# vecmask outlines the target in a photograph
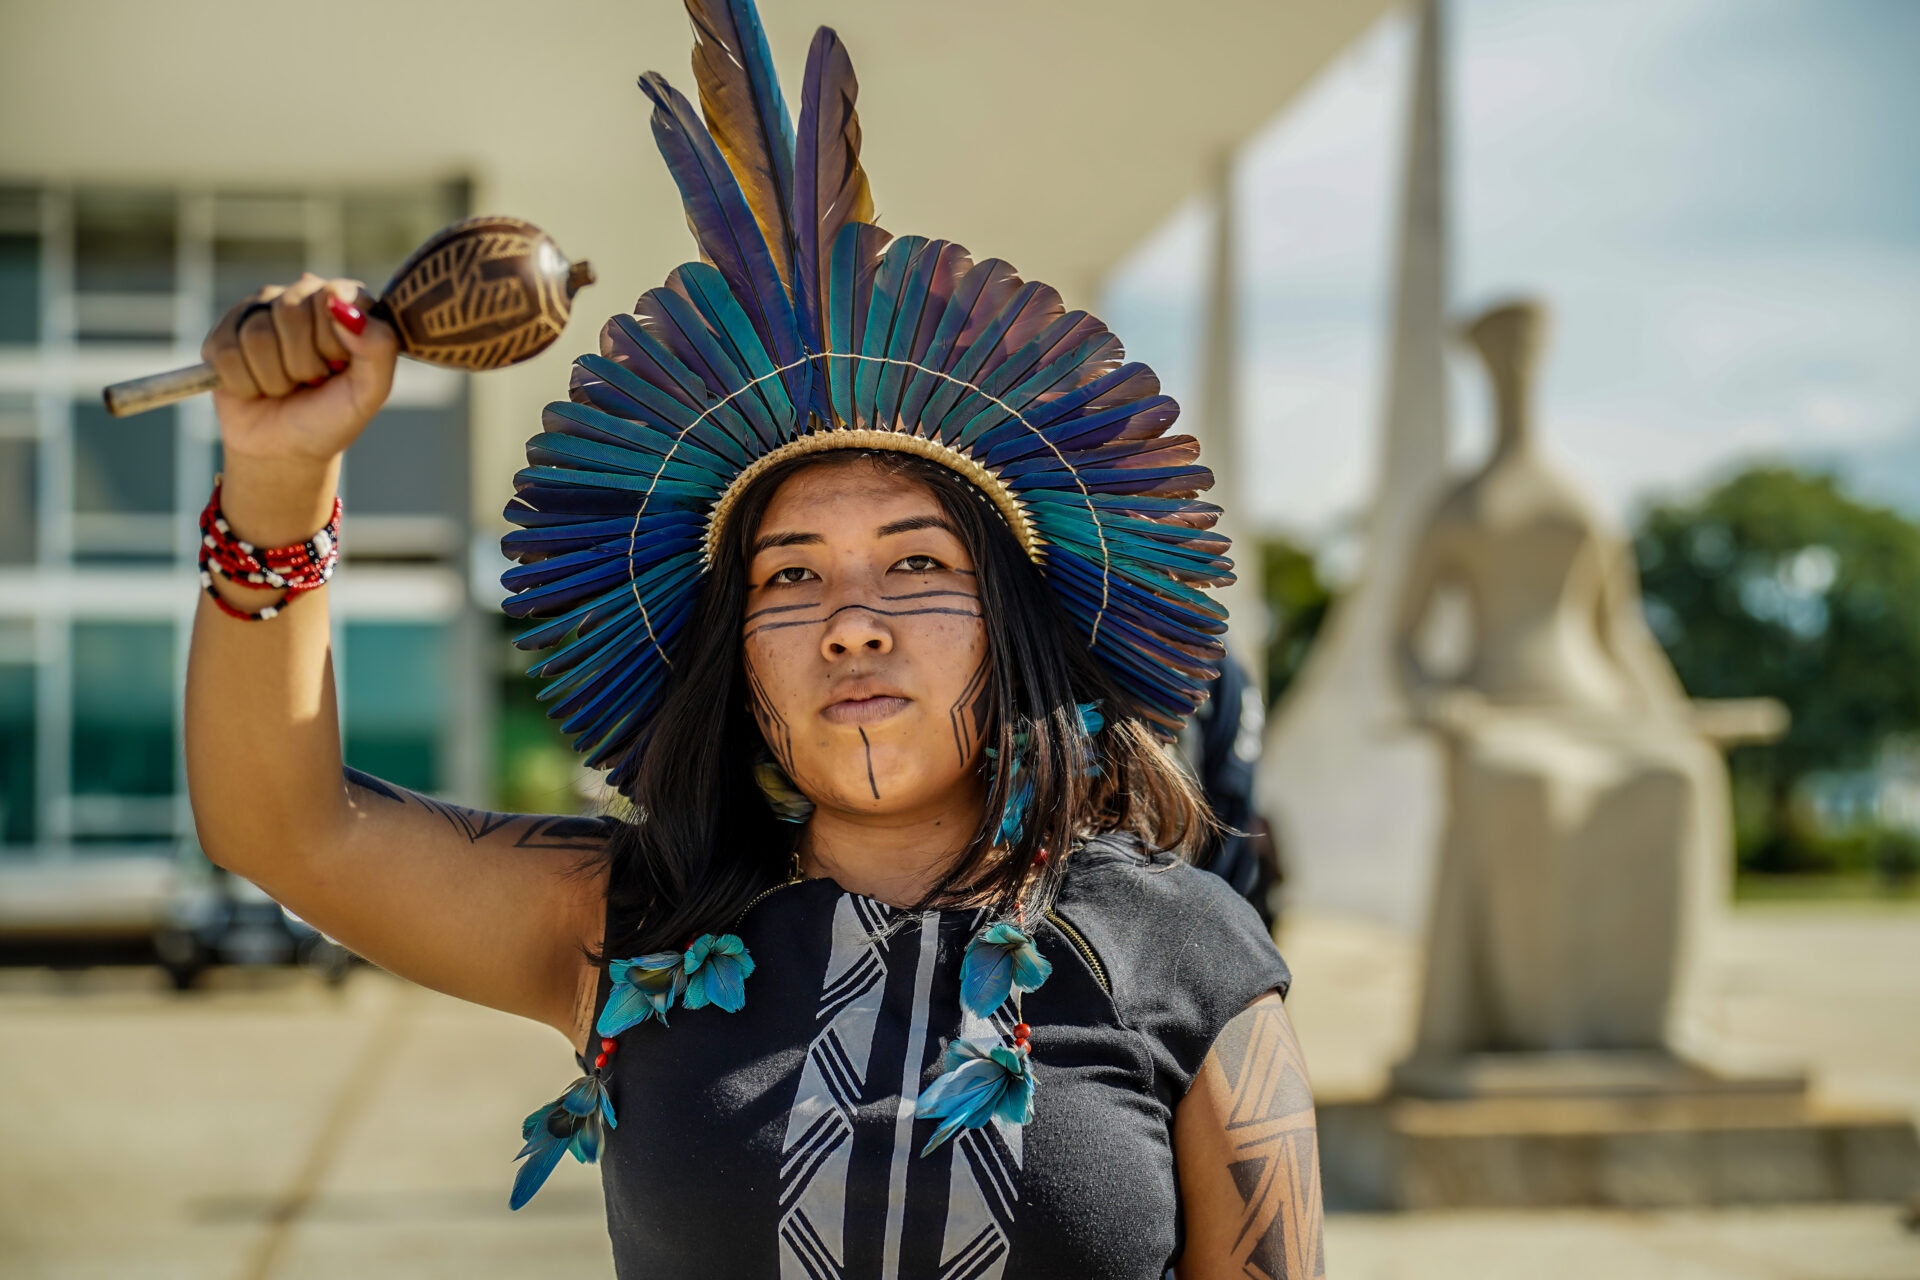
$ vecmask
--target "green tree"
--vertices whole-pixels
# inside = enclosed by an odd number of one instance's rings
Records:
[[[1318,574],[1313,553],[1289,540],[1271,536],[1262,542],[1263,589],[1273,628],[1266,653],[1268,706],[1275,705],[1300,669],[1332,603],[1333,596]]]
[[[1736,750],[1732,761],[1736,793],[1764,797],[1759,833],[1743,843],[1743,862],[1757,870],[1800,870],[1813,862],[1812,837],[1795,825],[1791,801],[1797,784],[1811,771],[1854,768],[1869,763],[1889,735],[1920,730],[1920,527],[1892,511],[1862,503],[1846,495],[1831,477],[1769,466],[1737,475],[1694,502],[1658,506],[1645,513],[1636,540],[1647,615],[1691,695],[1702,697],[1771,696],[1787,704],[1792,725],[1781,742]]]

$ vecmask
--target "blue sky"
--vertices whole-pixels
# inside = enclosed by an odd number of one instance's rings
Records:
[[[1545,447],[1621,520],[1649,497],[1688,491],[1753,457],[1817,460],[1845,468],[1869,494],[1920,507],[1920,2],[1904,0],[1453,0],[1448,9],[1454,313],[1518,291],[1542,295],[1555,310],[1540,407]],[[1412,26],[1397,15],[1384,21],[1244,150],[1237,191],[1248,240],[1243,432],[1261,483],[1243,488],[1258,521],[1321,540],[1350,522],[1364,502],[1374,464]],[[1105,314],[1135,354],[1155,364],[1175,396],[1194,395],[1208,218],[1198,205],[1173,217],[1110,281]],[[1477,369],[1454,361],[1454,455],[1464,467],[1485,449],[1487,412]]]

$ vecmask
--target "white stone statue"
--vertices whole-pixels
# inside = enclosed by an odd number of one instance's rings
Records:
[[[1445,752],[1447,814],[1432,911],[1424,996],[1411,1068],[1498,1051],[1672,1050],[1676,985],[1703,916],[1722,902],[1731,854],[1727,774],[1715,740],[1765,737],[1778,729],[1778,708],[1752,704],[1695,709],[1643,619],[1632,550],[1530,443],[1529,391],[1544,318],[1540,306],[1522,302],[1493,309],[1466,329],[1492,376],[1499,438],[1485,467],[1444,491],[1411,564],[1398,627],[1403,684],[1417,720],[1437,735]],[[1430,652],[1435,611],[1465,625],[1450,662]]]

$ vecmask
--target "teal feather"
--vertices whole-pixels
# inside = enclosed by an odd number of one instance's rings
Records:
[[[918,1096],[915,1117],[940,1121],[921,1151],[923,1158],[962,1129],[980,1129],[997,1119],[1008,1124],[1023,1125],[1031,1121],[1036,1082],[1027,1055],[999,1044],[985,1049],[965,1039],[952,1041],[943,1055],[942,1074]]]
[[[616,1037],[632,1027],[654,1018],[666,1024],[667,1013],[686,991],[687,981],[680,952],[662,952],[608,963],[612,992],[596,1023],[596,1034],[602,1037]]]
[[[736,359],[729,344],[722,343],[684,287],[684,266],[669,277],[673,286],[650,291],[640,302],[661,319],[659,331],[669,347],[706,381],[716,399],[722,399],[743,416],[753,435],[739,443],[757,456],[785,438],[758,386],[748,390],[751,376]]]
[[[860,425],[885,429],[888,423],[878,414],[878,388],[887,367],[884,361],[892,345],[894,329],[907,298],[909,273],[916,255],[927,242],[923,237],[908,236],[895,239],[888,244],[875,273],[865,326],[861,336],[860,354],[865,358],[858,362],[854,378],[854,402]],[[918,324],[916,312],[906,322],[909,327]]]
[[[697,938],[684,954],[683,967],[688,979],[683,1006],[691,1011],[709,1004],[728,1012],[736,1012],[745,1005],[744,980],[753,973],[754,962],[741,939],[732,934],[716,935],[709,933]]]
[[[994,924],[970,941],[963,956],[960,979],[962,1006],[981,1017],[991,1017],[1014,991],[1030,992],[1039,988],[1051,974],[1052,965],[1038,950],[1031,935],[1014,924],[1003,921]]]
[[[774,357],[761,342],[748,315],[731,294],[722,275],[705,264],[688,264],[676,269],[670,279],[679,285],[701,316],[715,339],[724,347],[735,368],[743,375],[748,388],[741,398],[756,397],[765,408],[767,420],[775,425],[775,441],[785,440],[783,424],[793,420],[795,399],[788,394],[797,370],[777,377]]]
[[[509,1203],[512,1211],[523,1207],[544,1184],[562,1156],[570,1150],[581,1163],[595,1163],[602,1146],[605,1130],[616,1127],[613,1107],[599,1072],[592,1072],[575,1082],[559,1099],[529,1115],[522,1125],[523,1146],[516,1159],[526,1159],[516,1176]]]

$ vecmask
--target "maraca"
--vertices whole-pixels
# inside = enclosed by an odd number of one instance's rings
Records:
[[[469,218],[444,228],[415,250],[390,279],[371,313],[395,327],[401,354],[422,362],[473,371],[503,368],[534,356],[559,337],[569,316],[573,294],[596,280],[590,262],[569,262],[549,236],[531,223],[503,215]],[[117,418],[135,414],[215,389],[220,382],[211,365],[202,364],[110,385],[102,391],[107,409]]]

